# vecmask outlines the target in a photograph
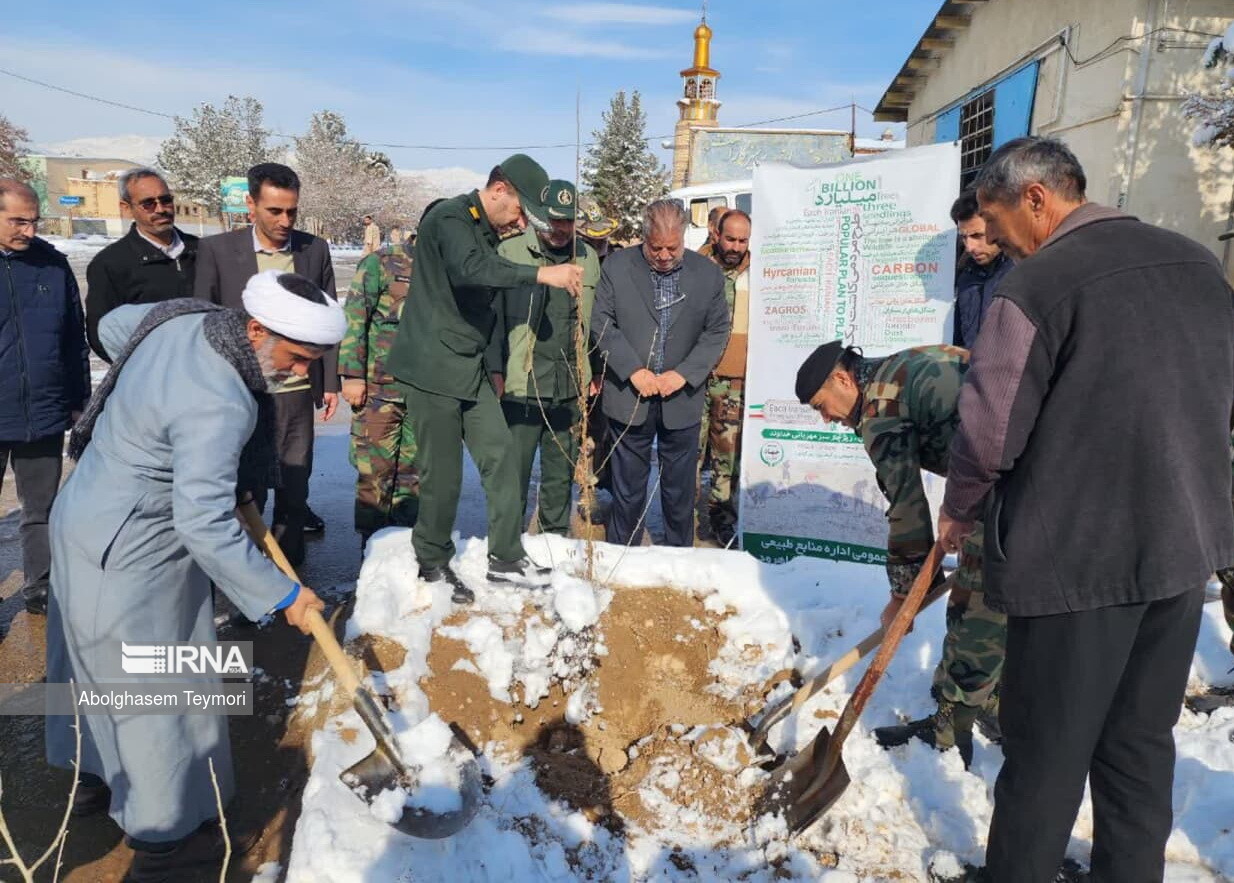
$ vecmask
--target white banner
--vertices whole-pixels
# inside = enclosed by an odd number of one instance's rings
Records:
[[[799,404],[794,391],[797,369],[816,346],[837,339],[862,348],[866,356],[882,356],[915,346],[951,342],[956,234],[948,212],[960,189],[960,146],[948,143],[891,152],[868,159],[815,169],[760,165],[754,172],[749,351],[741,466],[740,531],[745,549],[763,560],[784,561],[801,554],[882,565],[886,556],[886,504],[859,436],[841,424],[825,423],[809,406]],[[927,492],[940,493],[943,480],[927,475]]]

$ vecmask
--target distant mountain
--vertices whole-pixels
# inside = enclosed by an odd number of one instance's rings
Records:
[[[420,195],[428,200],[457,195],[485,185],[487,175],[462,167],[409,170],[398,170],[398,174],[409,181],[418,190]]]
[[[158,136],[126,135],[85,137],[44,144],[34,148],[33,152],[59,156],[67,156],[118,159],[125,159],[144,165],[153,165],[160,146],[164,139]]]

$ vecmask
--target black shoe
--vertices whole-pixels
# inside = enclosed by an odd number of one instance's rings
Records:
[[[320,517],[310,509],[306,508],[306,512],[303,525],[303,533],[322,533],[325,529],[325,523]]]
[[[1090,878],[1089,872],[1073,859],[1066,859],[1062,864],[1052,879],[1051,883],[1086,883]],[[946,883],[997,883],[992,877],[987,869],[980,867],[966,866],[963,876],[959,878],[948,878]],[[932,875],[930,879],[937,879],[942,883],[943,878],[937,878]]]
[[[47,616],[48,610],[48,590],[44,588],[29,594],[24,595],[24,605],[27,612],[33,615]]]
[[[506,583],[528,587],[543,587],[550,584],[552,569],[537,566],[527,558],[523,558],[516,561],[503,561],[490,556],[487,575],[487,579],[493,582]]]
[[[429,583],[436,583],[444,580],[449,584],[452,590],[451,598],[454,603],[463,604],[473,603],[475,599],[474,594],[471,589],[467,587],[453,569],[447,565],[443,566],[425,568],[421,567],[419,571],[419,578]]]
[[[1083,867],[1080,863],[1073,859],[1065,859],[1055,876],[1054,883],[1081,883],[1090,879],[1089,871]]]
[[[938,749],[936,734],[938,724],[934,715],[900,725],[875,728],[873,734],[880,747],[889,748],[907,744],[911,739],[916,738],[933,748]],[[960,732],[954,734],[955,746],[959,751],[966,770],[970,767],[973,757],[973,745],[971,732]]]
[[[192,834],[160,851],[148,851],[136,847],[134,857],[123,883],[177,883],[184,880],[188,872],[204,870],[219,866],[225,856],[225,845],[221,829],[216,820],[204,824]],[[229,830],[233,859],[247,854],[259,841],[259,832],[238,832]]]
[[[1002,744],[1002,734],[998,719],[997,713],[991,710],[983,708],[976,720],[976,725],[982,734],[993,744]]]
[[[110,810],[111,790],[100,777],[87,773],[79,774],[71,811],[71,815],[75,817],[85,817]]]

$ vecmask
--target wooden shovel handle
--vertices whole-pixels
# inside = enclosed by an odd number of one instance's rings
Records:
[[[309,609],[304,617],[314,637],[338,679],[353,697],[361,688],[360,681],[331,629],[316,609]],[[296,583],[300,581],[288,559],[252,502],[245,502],[238,507],[241,518],[250,537],[285,575]]]
[[[829,774],[839,761],[843,744],[859,717],[917,614],[936,573],[941,565],[944,554],[941,544],[936,542],[927,557],[905,600],[888,629],[878,652],[851,696],[843,711],[829,742],[827,753],[821,766],[823,775]]]
[[[881,626],[818,675],[802,685],[793,696],[787,714],[797,710],[831,682],[852,668],[862,659],[882,643],[885,636],[884,630]],[[941,585],[927,596],[921,604],[918,612],[928,607],[941,596],[951,590],[952,584],[948,582]]]

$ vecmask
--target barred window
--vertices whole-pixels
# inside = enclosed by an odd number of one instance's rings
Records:
[[[973,180],[992,151],[994,128],[994,90],[990,89],[978,95],[964,104],[961,111],[960,123],[962,187],[967,187]]]

